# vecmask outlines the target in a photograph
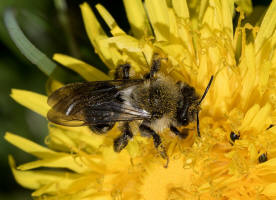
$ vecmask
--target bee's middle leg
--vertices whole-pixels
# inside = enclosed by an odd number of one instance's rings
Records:
[[[167,164],[164,166],[167,167],[168,165],[168,158],[165,148],[163,147],[161,139],[159,135],[152,129],[148,126],[142,123],[139,127],[140,132],[144,135],[148,135],[152,136],[155,148],[158,150],[162,158],[167,160]]]
[[[131,65],[128,63],[120,65],[116,68],[115,74],[114,77],[115,75],[115,80],[121,79],[126,80],[130,78],[130,71]]]
[[[133,138],[133,134],[130,128],[129,123],[124,123],[121,129],[122,133],[121,135],[114,140],[114,150],[115,152],[119,152],[121,151],[127,146],[129,139]]]

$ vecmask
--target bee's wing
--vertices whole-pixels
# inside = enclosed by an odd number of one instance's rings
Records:
[[[121,97],[121,91],[132,86],[143,83],[143,79],[138,79],[136,80],[123,80],[103,81],[80,83],[75,83],[67,85],[59,89],[49,96],[48,103],[52,108],[48,113],[47,116],[49,120],[57,124],[68,126],[79,126],[93,124],[102,124],[108,122],[124,121],[141,120],[150,118],[149,113],[144,110],[139,108],[135,108],[126,102]]]

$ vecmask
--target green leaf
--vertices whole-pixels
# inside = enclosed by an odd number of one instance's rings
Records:
[[[64,69],[59,66],[33,45],[24,34],[17,22],[14,9],[9,8],[5,10],[4,15],[4,21],[10,36],[13,41],[17,47],[21,52],[29,61],[35,65],[44,73],[48,76],[54,79],[58,80],[62,82],[69,82],[73,80],[76,80],[77,74],[76,76],[73,72]]]

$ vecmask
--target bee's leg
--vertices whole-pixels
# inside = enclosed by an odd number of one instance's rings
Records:
[[[129,139],[133,138],[133,133],[132,133],[130,128],[129,123],[124,123],[123,127],[122,128],[122,134],[114,140],[114,150],[115,152],[119,152],[125,148],[127,146]]]
[[[129,79],[130,75],[129,76],[130,72],[130,69],[131,67],[129,63],[124,64],[120,65],[116,68],[115,75],[114,73],[115,80],[118,79],[125,79],[123,80]]]
[[[115,123],[113,122],[108,122],[110,123],[100,124],[89,125],[89,127],[94,133],[99,134],[103,134],[107,132],[112,129]]]
[[[159,57],[158,54],[154,54],[153,57],[153,58],[150,71],[149,73],[145,74],[144,78],[146,79],[150,79],[153,78],[156,73],[160,70],[161,64],[161,59],[163,59]]]
[[[155,148],[158,150],[162,158],[167,160],[167,162],[165,166],[166,168],[168,165],[169,159],[167,155],[166,151],[163,145],[162,144],[161,138],[160,137],[156,132],[146,125],[142,123],[139,127],[139,129],[141,133],[141,134],[146,135],[150,135],[152,136]]]
[[[151,67],[150,72],[144,75],[144,78],[147,79],[152,79],[156,73],[160,70],[161,66],[161,61],[163,60],[167,60],[167,58],[163,58],[158,55],[160,54],[155,53],[153,56]]]
[[[188,131],[187,133],[188,129],[184,129],[184,131],[180,132],[175,126],[171,125],[170,124],[170,129],[174,134],[178,136],[182,139],[185,139],[188,135]]]

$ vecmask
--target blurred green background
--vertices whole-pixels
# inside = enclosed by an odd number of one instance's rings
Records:
[[[67,54],[85,61],[92,65],[97,67],[106,72],[106,68],[94,53],[94,51],[86,35],[78,5],[85,1],[71,0],[6,0],[0,0],[0,46],[1,50],[0,59],[0,138],[0,171],[2,179],[0,183],[0,200],[11,199],[9,200],[21,199],[27,200],[32,198],[30,196],[31,191],[21,188],[15,181],[11,173],[7,160],[8,154],[12,154],[15,158],[18,165],[19,164],[32,160],[33,158],[5,141],[3,138],[5,132],[8,131],[30,139],[40,144],[44,144],[44,139],[47,134],[47,121],[42,117],[18,104],[9,97],[11,88],[23,89],[45,94],[45,85],[48,78],[34,65],[25,58],[16,47],[10,38],[3,22],[3,14],[6,8],[13,7],[16,11],[20,11],[20,17],[18,17],[18,22],[28,39],[39,49],[49,57],[51,58],[54,53],[62,53]],[[109,10],[116,20],[121,28],[127,31],[129,30],[129,25],[126,19],[123,5],[121,0],[106,0],[94,0],[89,2],[92,7],[97,3],[101,3]],[[256,22],[255,18],[262,15],[266,7],[271,1],[252,1],[257,10],[250,18],[251,22]],[[103,22],[101,21],[103,26],[107,28]]]

